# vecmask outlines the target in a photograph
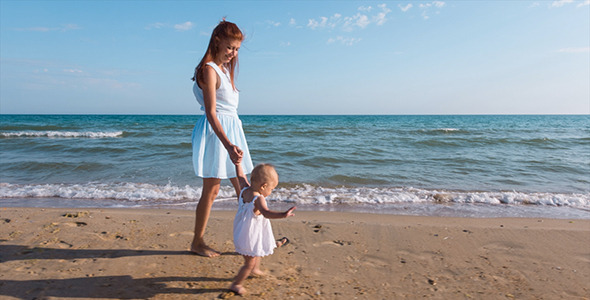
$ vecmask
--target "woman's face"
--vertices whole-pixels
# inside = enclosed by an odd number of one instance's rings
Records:
[[[223,64],[229,63],[232,59],[238,55],[238,51],[241,45],[241,40],[222,40],[219,45],[218,52],[216,56],[216,62]]]

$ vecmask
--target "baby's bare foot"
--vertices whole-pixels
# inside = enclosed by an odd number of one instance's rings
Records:
[[[232,284],[230,287],[230,290],[240,295],[244,295],[247,291],[242,285],[236,285]]]
[[[192,252],[198,255],[206,257],[216,257],[220,255],[220,253],[218,252],[206,245],[201,245],[199,246],[192,246],[190,250]]]
[[[251,274],[255,276],[263,276],[267,274],[258,268],[251,270]]]

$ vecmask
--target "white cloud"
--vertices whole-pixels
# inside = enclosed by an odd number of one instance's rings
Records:
[[[561,7],[571,4],[578,1],[575,0],[557,0],[552,2],[551,7]],[[583,0],[575,6],[578,8],[590,5],[590,0]]]
[[[281,25],[281,23],[279,22],[274,21],[270,20],[267,20],[266,23],[273,27],[277,27]]]
[[[293,18],[291,18],[289,22],[289,25],[292,26],[296,26],[297,24],[296,25],[296,20]]]
[[[75,74],[79,74],[83,73],[83,71],[78,69],[64,69],[63,72],[68,73]]]
[[[178,31],[186,31],[191,29],[195,26],[192,22],[188,21],[183,23],[172,25],[165,23],[157,22],[150,24],[145,27],[146,30],[156,29],[160,29],[173,28]],[[210,34],[209,32],[207,35]]]
[[[441,1],[434,1],[432,2],[434,6],[438,8],[443,8],[441,7],[445,6],[445,2]]]
[[[54,29],[46,27],[31,27],[29,28],[17,28],[14,30],[19,31],[31,31],[42,32],[46,32],[51,31],[56,29]]]
[[[367,27],[370,23],[368,16],[364,15],[360,13],[357,13],[357,14],[351,17],[345,17],[344,20],[343,29],[347,31],[351,31],[352,30],[354,26],[356,26],[363,29]]]
[[[324,28],[327,26],[328,22],[328,18],[326,17],[320,17],[320,19],[319,21],[314,19],[309,19],[308,24],[307,26],[312,29],[314,30],[318,28]]]
[[[77,30],[82,29],[81,27],[76,24],[67,24],[65,25],[58,29],[62,31]]]
[[[24,70],[29,70],[30,74],[28,82],[24,84],[33,89],[39,90],[41,88],[46,89],[50,84],[52,89],[56,86],[63,86],[70,89],[89,89],[96,88],[96,90],[104,91],[113,88],[119,88],[122,90],[129,88],[134,90],[140,87],[137,83],[122,81],[122,75],[138,75],[123,69],[115,70],[105,70],[88,68],[84,66],[64,64],[53,61],[28,60],[18,59],[1,59],[0,63],[3,65],[7,64],[20,67]]]
[[[391,9],[387,8],[386,4],[381,4],[377,6],[378,10],[372,7],[359,7],[357,13],[351,16],[343,16],[342,14],[336,13],[329,17],[322,16],[316,19],[309,19],[308,22],[307,27],[313,30],[320,29],[329,29],[340,28],[345,31],[351,31],[357,28],[363,29],[368,27],[370,24],[383,25],[387,20],[387,16],[391,11]],[[371,14],[367,13],[374,12]]]
[[[370,12],[373,8],[370,6],[366,7],[362,6],[358,8],[359,11]]]
[[[166,27],[167,27],[167,25],[163,23],[157,22],[152,24],[151,24],[145,27],[145,29],[149,30],[152,29],[160,29]]]
[[[193,27],[193,23],[189,21],[186,22],[181,24],[178,24],[174,25],[174,28],[178,31],[185,31],[189,30]]]
[[[407,12],[409,9],[413,7],[414,6],[410,3],[408,4],[404,6],[403,7],[400,3],[398,6],[400,8],[402,12]]]
[[[590,51],[590,47],[579,47],[575,48],[563,48],[558,50],[558,52],[563,53],[589,53]]]
[[[350,46],[362,40],[359,38],[355,38],[339,36],[337,37],[328,39],[327,44],[333,44],[337,42],[347,46]]]
[[[441,8],[445,6],[446,4],[445,2],[441,1],[433,1],[429,3],[421,3],[419,6],[420,8],[425,9],[432,7]]]
[[[430,18],[429,14],[426,12],[428,11],[432,8],[440,9],[444,7],[446,5],[445,2],[441,1],[431,1],[433,2],[423,3],[419,4],[419,8],[423,10],[422,14],[421,12],[422,17],[426,20]],[[441,12],[437,11],[436,10],[435,14],[439,14]]]
[[[573,0],[557,0],[559,1],[554,1],[551,6],[554,7],[561,7],[567,4],[573,3],[575,1]]]
[[[381,4],[377,6],[380,8],[381,8],[381,12],[379,12],[375,17],[374,15],[374,19],[377,25],[380,26],[384,24],[387,20],[387,13],[388,15],[391,11],[391,9],[387,8],[386,4]]]

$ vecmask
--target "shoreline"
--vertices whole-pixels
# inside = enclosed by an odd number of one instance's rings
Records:
[[[298,206],[298,211],[321,212],[334,212],[402,216],[468,218],[484,219],[489,218],[529,218],[590,220],[590,211],[587,207],[565,206],[555,206],[531,204],[496,204],[474,203],[369,203],[300,204],[289,202],[274,201],[271,199],[270,206],[275,210],[285,210],[294,205]],[[136,201],[109,199],[86,199],[46,197],[47,198],[0,198],[0,208],[5,207],[15,208],[22,207],[36,208],[87,209],[137,209],[174,210],[195,211],[197,202],[171,203],[158,203],[147,201]],[[212,210],[225,211],[235,211],[237,204],[233,199],[215,200]]]
[[[262,269],[267,271],[266,277],[248,279],[245,286],[251,294],[246,299],[272,298],[321,299],[412,299],[426,297],[440,299],[555,298],[588,299],[590,274],[590,220],[529,218],[471,218],[408,216],[343,212],[295,211],[295,217],[283,220],[272,220],[275,237],[288,236],[292,243],[262,260]],[[188,210],[128,208],[3,208],[0,213],[0,295],[8,299],[59,298],[83,298],[102,299],[125,298],[184,299],[241,298],[227,293],[227,288],[241,265],[243,259],[234,253],[231,235],[234,211],[213,210],[205,236],[210,245],[223,253],[221,257],[210,259],[194,255],[187,251],[192,235],[195,212]]]

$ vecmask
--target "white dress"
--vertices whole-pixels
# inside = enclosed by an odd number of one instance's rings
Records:
[[[276,244],[272,230],[270,220],[261,215],[254,214],[254,202],[258,199],[258,195],[250,203],[244,203],[242,195],[244,190],[243,188],[239,198],[239,206],[234,220],[233,235],[235,249],[238,254],[255,257],[260,257],[273,254]]]
[[[227,179],[236,177],[235,166],[232,162],[227,151],[213,130],[205,115],[203,115],[196,124],[192,133],[193,165],[195,173],[198,177]],[[216,91],[216,114],[226,135],[231,143],[237,146],[243,151],[242,166],[246,174],[250,173],[253,168],[249,150],[243,130],[241,121],[238,116],[237,111],[239,100],[239,93],[233,89],[227,70],[222,71],[215,63],[211,62],[206,65],[211,66],[216,72],[220,79],[220,86]],[[204,112],[204,101],[203,92],[195,81],[193,88],[193,93]]]

